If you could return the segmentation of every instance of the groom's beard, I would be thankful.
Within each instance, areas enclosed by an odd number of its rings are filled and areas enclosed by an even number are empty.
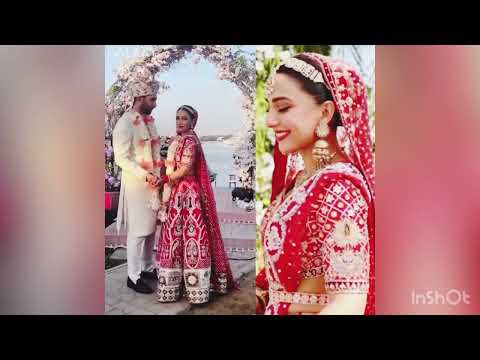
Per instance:
[[[140,112],[145,115],[150,115],[155,107],[156,106],[150,106],[146,103],[142,103],[140,106]]]
[[[141,107],[141,112],[146,115],[150,115],[153,110],[154,109],[146,106],[145,107]]]

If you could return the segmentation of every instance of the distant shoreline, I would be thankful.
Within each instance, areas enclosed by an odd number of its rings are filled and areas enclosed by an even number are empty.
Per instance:
[[[212,141],[223,141],[231,139],[234,136],[232,135],[208,135],[206,136],[200,136],[200,140],[205,142]]]

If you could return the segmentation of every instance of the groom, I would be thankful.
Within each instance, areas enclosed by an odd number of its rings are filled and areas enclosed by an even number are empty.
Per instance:
[[[159,169],[161,165],[159,147],[159,141],[151,113],[156,106],[156,97],[159,87],[158,81],[148,82],[135,81],[128,85],[129,95],[133,102],[130,107],[117,122],[113,131],[113,145],[115,161],[122,170],[121,186],[117,222],[117,230],[119,231],[123,221],[127,228],[127,263],[128,273],[127,286],[137,292],[146,294],[154,292],[144,280],[156,280],[157,276],[154,267],[154,257],[153,250],[155,238],[157,215],[149,206],[154,191],[158,193],[161,182]]]

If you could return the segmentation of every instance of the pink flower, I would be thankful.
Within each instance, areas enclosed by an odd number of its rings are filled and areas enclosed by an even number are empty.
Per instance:
[[[147,124],[153,122],[154,122],[154,118],[150,115],[145,115],[143,119],[145,124]]]

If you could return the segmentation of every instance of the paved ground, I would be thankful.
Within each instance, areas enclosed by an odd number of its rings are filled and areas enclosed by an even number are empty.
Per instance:
[[[176,303],[158,303],[155,294],[139,294],[126,287],[127,271],[126,263],[105,271],[106,292],[105,297],[105,313],[114,315],[133,314],[144,315],[207,314],[255,314],[254,303],[255,241],[256,232],[254,212],[248,213],[236,206],[231,199],[231,188],[214,188],[219,215],[221,231],[226,251],[230,260],[235,280],[240,280],[240,290],[234,291],[226,295],[213,295],[209,304],[191,306],[185,299]],[[120,261],[126,259],[126,251],[123,247],[126,242],[126,232],[117,233],[115,222],[105,229],[106,247],[118,248],[110,258]],[[156,289],[156,284],[152,281],[151,286]],[[157,231],[157,241],[161,231]]]
[[[199,306],[195,305],[185,314],[192,315],[255,315],[255,271],[252,271],[244,277],[240,282],[240,289],[233,292],[227,295],[217,295],[207,306],[203,305]]]
[[[105,275],[106,292],[105,297],[105,315],[168,315],[191,314],[254,314],[254,285],[255,259],[252,260],[231,260],[231,265],[235,280],[240,280],[240,289],[229,294],[225,295],[214,296],[208,304],[204,305],[191,305],[184,299],[176,303],[159,303],[156,299],[155,293],[151,294],[140,294],[135,292],[126,286],[127,272],[127,268],[126,263],[112,269],[106,270]],[[154,281],[151,285],[155,285]]]

